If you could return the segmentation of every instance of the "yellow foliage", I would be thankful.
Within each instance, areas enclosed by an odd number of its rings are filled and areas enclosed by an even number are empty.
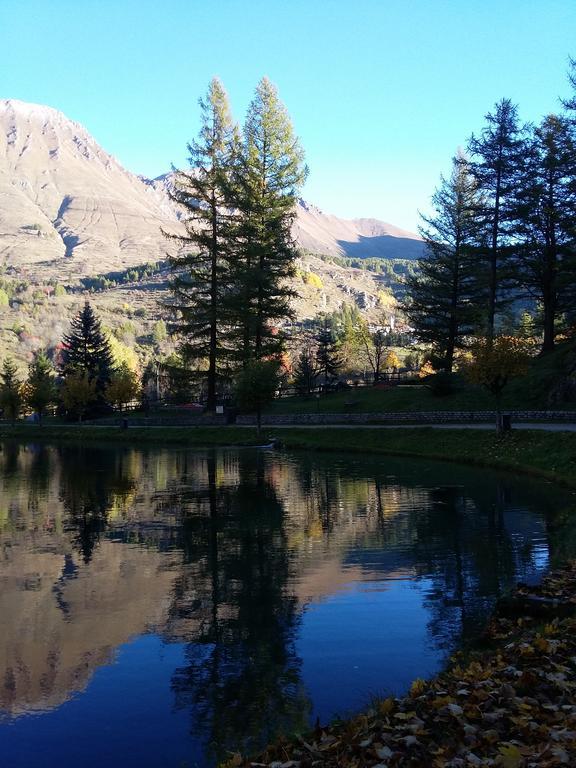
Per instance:
[[[464,367],[464,372],[472,383],[482,385],[493,393],[498,394],[510,379],[525,374],[528,368],[529,360],[529,349],[526,340],[510,336],[498,336],[492,340],[486,339],[479,340],[472,350],[472,359]]]
[[[419,378],[424,378],[431,375],[435,373],[435,370],[430,361],[425,361],[421,367],[418,373]]]
[[[134,349],[124,344],[112,334],[108,332],[107,337],[113,357],[114,366],[118,368],[124,365],[128,367],[132,371],[137,373],[139,369],[139,361],[138,356]]]
[[[387,352],[384,358],[382,366],[385,370],[388,369],[395,369],[400,367],[400,361],[396,353],[392,350]]]
[[[323,283],[319,275],[312,272],[307,272],[304,276],[307,284],[314,288],[319,290],[323,288]]]

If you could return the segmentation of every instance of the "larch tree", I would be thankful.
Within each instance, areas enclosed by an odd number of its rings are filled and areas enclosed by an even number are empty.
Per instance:
[[[291,234],[298,194],[308,172],[303,163],[303,153],[286,109],[279,99],[276,87],[265,77],[258,85],[245,122],[241,149],[236,158],[228,206],[235,211],[235,220],[232,227],[234,244],[230,273],[232,289],[227,298],[227,312],[232,319],[234,340],[239,362],[245,366],[250,359],[258,360],[278,355],[283,348],[285,337],[278,329],[279,324],[292,316],[290,303],[295,293],[289,282],[295,273],[296,245]]]
[[[182,247],[180,254],[170,258],[174,277],[171,283],[172,300],[170,305],[177,315],[171,329],[181,338],[180,350],[184,359],[193,365],[206,381],[208,411],[216,408],[219,378],[227,374],[229,353],[224,330],[226,324],[223,303],[223,296],[229,284],[229,252],[227,247],[229,175],[231,170],[235,131],[225,90],[218,79],[214,78],[210,84],[205,98],[200,99],[201,125],[198,137],[188,145],[190,171],[176,171],[173,187],[168,193],[184,212],[185,234],[164,233],[169,237],[179,242]]]
[[[519,285],[541,307],[543,336],[542,352],[553,350],[560,319],[565,312],[574,314],[576,294],[576,146],[569,121],[563,116],[549,115],[533,131],[526,147],[525,158],[515,197],[515,218],[514,229],[517,263],[516,278]]]
[[[487,301],[485,326],[487,338],[493,338],[496,333],[497,315],[510,301],[511,267],[510,232],[511,213],[509,204],[515,190],[519,166],[522,160],[523,140],[524,133],[519,124],[516,106],[508,99],[503,99],[495,105],[494,112],[485,116],[486,124],[479,137],[472,135],[467,147],[471,158],[469,168],[481,193],[480,204],[477,213],[483,220],[486,234],[485,261],[486,267]]]
[[[421,215],[423,222],[420,232],[425,242],[424,256],[418,261],[418,272],[406,279],[407,292],[403,304],[403,311],[414,328],[416,338],[432,347],[435,356],[444,370],[452,372],[455,352],[465,346],[466,338],[475,331],[479,321],[479,301],[482,291],[478,276],[482,239],[482,223],[476,213],[482,202],[474,180],[463,157],[458,156],[453,159],[453,169],[449,179],[443,178],[432,198],[434,213],[430,216]]]

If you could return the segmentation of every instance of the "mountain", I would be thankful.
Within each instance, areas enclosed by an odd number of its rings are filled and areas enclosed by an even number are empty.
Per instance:
[[[103,150],[83,127],[51,108],[12,100],[0,100],[0,256],[7,265],[37,273],[40,266],[57,265],[60,276],[83,275],[115,269],[162,258],[167,249],[159,228],[173,217],[164,196],[127,171],[111,156]]]
[[[421,255],[423,244],[421,239],[416,235],[376,219],[368,218],[344,219],[322,212],[318,207],[299,199],[294,227],[294,236],[303,249],[314,253],[361,258],[374,257],[392,259],[417,259]]]
[[[155,341],[155,325],[167,315],[162,303],[167,299],[168,273],[164,260],[175,244],[165,238],[160,230],[177,231],[183,225],[167,194],[171,173],[153,180],[131,174],[96,142],[86,129],[52,108],[9,99],[0,101],[0,348],[25,364],[37,349],[55,350],[88,291],[106,329],[142,363],[153,354],[169,354],[174,348],[173,340]],[[394,313],[393,293],[401,289],[400,278],[421,251],[422,243],[416,236],[374,219],[346,220],[327,214],[301,199],[297,205],[294,235],[302,249],[294,285],[297,295],[293,302],[296,318],[303,320],[353,304],[375,321]],[[366,270],[360,259],[373,256],[382,257],[375,267],[371,261]],[[337,259],[338,255],[354,257],[353,263]],[[134,269],[152,263],[154,268]]]
[[[68,279],[120,269],[164,258],[169,245],[159,230],[177,227],[177,215],[166,194],[166,185],[170,183],[170,174],[151,181],[137,176],[124,169],[119,162],[101,148],[86,129],[52,108],[10,99],[0,101],[0,257],[6,265],[38,277],[55,267],[60,278]],[[375,219],[344,220],[325,213],[304,201],[299,201],[294,229],[295,240],[307,251],[319,254],[358,257],[384,257],[390,259],[414,259],[421,253],[422,243],[417,236]]]

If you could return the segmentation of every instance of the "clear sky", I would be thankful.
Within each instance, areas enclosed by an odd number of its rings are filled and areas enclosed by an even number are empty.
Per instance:
[[[417,210],[425,210],[441,173],[449,170],[451,156],[483,122],[483,117],[502,96],[518,102],[522,119],[535,121],[559,107],[558,97],[569,93],[566,77],[568,56],[576,57],[576,0],[0,0],[0,96],[51,105],[84,125],[107,151],[133,172],[154,177],[185,161],[185,144],[198,130],[197,100],[214,74],[220,77],[228,91],[236,119],[242,120],[257,81],[265,74],[277,85],[305,149],[311,173],[303,195],[326,211],[347,217],[374,216],[414,231],[418,221]]]

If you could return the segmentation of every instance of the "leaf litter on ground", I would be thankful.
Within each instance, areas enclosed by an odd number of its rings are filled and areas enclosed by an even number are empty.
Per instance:
[[[496,611],[485,630],[482,650],[454,654],[444,672],[430,681],[415,680],[406,696],[381,700],[366,711],[350,719],[323,728],[319,726],[304,738],[280,739],[252,760],[236,754],[221,766],[229,768],[306,768],[339,766],[345,768],[467,768],[490,766],[497,768],[546,768],[576,765],[576,561],[552,572],[538,587],[519,585],[501,610]]]

